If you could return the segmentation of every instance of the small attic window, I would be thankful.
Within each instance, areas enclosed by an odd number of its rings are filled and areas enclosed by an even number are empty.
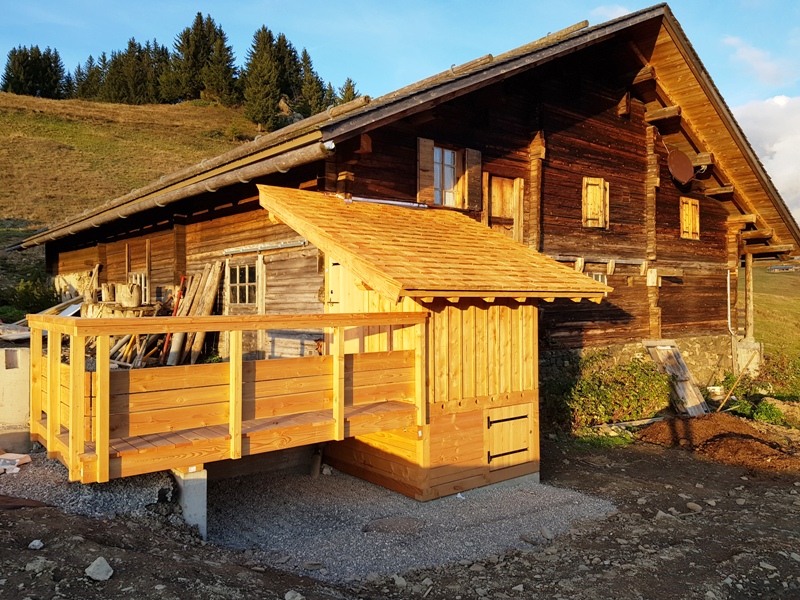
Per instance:
[[[584,177],[582,185],[582,223],[583,227],[600,228],[608,229],[609,225],[609,184],[602,178],[588,177]]]
[[[434,148],[434,204],[453,207],[457,206],[457,186],[460,173],[458,168],[462,161],[460,153],[455,150],[436,146]]]

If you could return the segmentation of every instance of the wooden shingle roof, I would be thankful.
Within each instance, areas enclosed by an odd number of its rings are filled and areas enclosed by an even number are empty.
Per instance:
[[[527,247],[455,211],[429,208],[411,204],[407,207],[359,201],[347,202],[336,196],[287,188],[259,185],[261,206],[352,272],[371,288],[394,301],[401,296],[422,297],[494,297],[547,298],[560,297],[600,299],[610,288]]]

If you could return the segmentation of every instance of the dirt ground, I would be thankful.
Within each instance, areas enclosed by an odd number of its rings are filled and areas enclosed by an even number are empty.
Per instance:
[[[460,563],[334,586],[259,565],[248,551],[227,551],[202,542],[189,531],[155,520],[95,520],[65,514],[49,506],[0,510],[0,598],[16,599],[85,598],[277,598],[291,600],[326,598],[352,599],[411,598],[462,600],[477,598],[675,599],[690,598],[800,598],[800,436],[789,430],[745,422],[725,414],[660,423],[642,432],[642,441],[612,449],[566,441],[543,441],[542,483],[570,488],[611,500],[620,511],[605,520],[576,524],[571,532],[527,551],[488,556],[481,561]],[[109,581],[93,581],[83,571],[101,555],[115,571]],[[28,548],[34,539],[43,542],[40,550]]]

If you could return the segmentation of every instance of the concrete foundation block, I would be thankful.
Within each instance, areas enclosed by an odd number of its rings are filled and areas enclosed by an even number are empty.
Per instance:
[[[186,469],[173,469],[172,473],[177,483],[179,496],[178,501],[183,513],[184,520],[190,525],[196,525],[203,539],[207,539],[207,481],[208,475],[206,469],[198,469],[193,471],[194,467]]]

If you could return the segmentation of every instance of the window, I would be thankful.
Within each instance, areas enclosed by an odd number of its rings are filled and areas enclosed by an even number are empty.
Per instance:
[[[602,178],[584,177],[582,187],[582,224],[585,227],[600,228],[609,228],[609,184]]]
[[[605,285],[608,285],[608,278],[607,273],[594,272],[589,274],[592,279]],[[608,292],[604,293],[604,297],[608,297]]]
[[[448,206],[456,206],[457,163],[457,154],[455,150],[448,149],[434,146],[434,204]]]
[[[229,270],[229,304],[256,304],[256,269],[255,265],[230,265]]]
[[[482,210],[482,192],[481,153],[475,149],[449,147],[424,138],[418,138],[417,202],[431,205],[442,206],[478,211]]]
[[[699,201],[696,199],[682,197],[680,200],[680,214],[681,238],[688,239],[699,240]]]

